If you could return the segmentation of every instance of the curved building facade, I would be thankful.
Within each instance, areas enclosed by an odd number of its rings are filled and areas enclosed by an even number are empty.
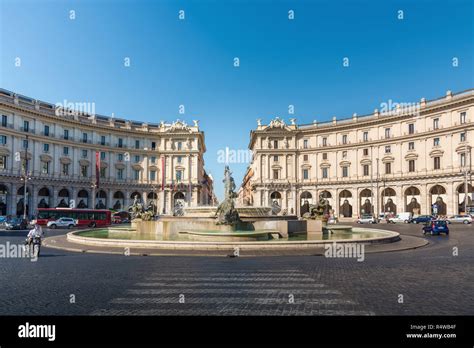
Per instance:
[[[212,197],[212,178],[205,173],[203,155],[206,150],[204,134],[199,128],[197,120],[191,126],[180,120],[170,123],[150,124],[97,115],[64,108],[0,89],[0,215],[23,215],[26,202],[27,215],[33,215],[37,207],[62,207],[127,209],[135,197],[147,204],[153,203],[159,213],[172,214],[176,205],[191,206],[208,204]]]
[[[398,212],[411,212],[415,214],[426,214],[449,215],[463,212],[472,206],[473,190],[471,182],[471,150],[474,132],[474,89],[454,94],[448,91],[444,97],[429,101],[422,99],[418,103],[389,105],[364,116],[354,114],[351,118],[339,120],[335,117],[329,122],[297,125],[295,118],[287,122],[277,117],[265,126],[259,119],[257,129],[252,131],[249,147],[253,153],[253,160],[248,169],[239,193],[240,204],[274,206],[274,213],[302,215],[307,211],[308,205],[323,196],[327,198],[336,216],[354,218],[364,213]]]

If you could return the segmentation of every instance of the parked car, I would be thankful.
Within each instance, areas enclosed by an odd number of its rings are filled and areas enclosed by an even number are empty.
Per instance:
[[[439,235],[442,233],[446,233],[444,234],[449,235],[449,230],[447,221],[443,220],[433,220],[433,221],[426,223],[422,230],[423,230],[423,234]]]
[[[419,216],[412,218],[410,222],[417,224],[420,223],[425,223],[429,222],[434,219],[434,217],[430,215],[419,215]]]
[[[385,213],[380,213],[378,217],[378,221],[379,223],[383,221],[388,221],[389,218],[394,217],[394,214],[391,212],[383,212]]]
[[[112,223],[115,224],[121,224],[122,222],[122,218],[120,216],[116,215],[114,215],[112,219]]]
[[[404,212],[398,214],[394,217],[389,218],[388,221],[388,222],[393,223],[409,223],[411,220],[411,213]]]
[[[61,228],[72,228],[76,226],[77,225],[76,220],[73,219],[68,217],[62,217],[54,221],[50,221],[47,223],[47,227],[52,229]]]
[[[377,223],[377,221],[373,216],[368,214],[365,214],[358,218],[357,223],[362,224],[368,223],[375,224]]]
[[[454,215],[456,216],[452,216],[446,219],[448,222],[449,223],[456,223],[471,224],[473,220],[473,218],[469,215]]]
[[[17,217],[9,219],[5,223],[5,229],[8,230],[23,230],[27,229],[29,225],[27,220],[22,218],[16,218]]]

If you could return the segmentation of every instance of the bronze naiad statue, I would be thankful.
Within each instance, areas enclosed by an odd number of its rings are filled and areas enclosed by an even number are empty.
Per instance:
[[[234,198],[238,197],[234,191],[236,187],[235,183],[228,166],[225,166],[224,177],[223,181],[225,185],[225,199],[218,207],[215,215],[217,219],[217,224],[234,225],[241,222],[239,215],[234,205]]]
[[[329,208],[329,203],[327,199],[321,194],[319,196],[319,200],[317,204],[310,204],[309,207],[309,211],[303,215],[304,220],[305,219],[316,219],[325,221],[326,220],[327,220],[326,214],[327,216]]]
[[[133,204],[129,207],[129,211],[131,215],[132,220],[136,219],[140,219],[144,221],[151,221],[154,215],[154,207],[151,203],[145,211],[145,209],[144,205],[140,202],[139,201],[137,195],[135,195]]]

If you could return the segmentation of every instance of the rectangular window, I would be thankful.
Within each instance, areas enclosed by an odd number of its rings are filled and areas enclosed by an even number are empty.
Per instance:
[[[82,150],[82,157],[85,158],[88,156],[88,150]]]
[[[391,134],[389,133],[391,133],[391,129],[390,128],[386,128],[385,131],[385,138],[388,139],[389,139]]]
[[[106,137],[102,135],[101,138],[101,145],[104,146],[105,146],[106,142]]]
[[[26,140],[23,140],[23,147],[24,149],[28,149],[29,144],[28,140],[24,139]]]
[[[1,123],[2,127],[7,127],[7,122],[8,120],[7,115],[2,115],[2,118]]]
[[[62,174],[67,176],[68,174],[69,176],[69,166],[71,165],[67,164],[62,164]]]
[[[83,133],[83,143],[87,143],[88,139],[88,137],[87,133]]]
[[[66,129],[62,132],[64,133],[63,136],[64,139],[67,140],[69,139],[69,130]]]
[[[118,161],[121,162],[123,161],[124,155],[120,153],[119,155],[118,153]]]
[[[466,123],[466,112],[461,112],[460,115],[460,124],[462,124]]]
[[[415,143],[413,142],[409,142],[408,145],[408,149],[410,150],[414,150],[415,148]]]
[[[347,151],[343,151],[342,153],[342,157],[345,158],[347,157]]]
[[[460,133],[460,142],[462,142],[466,141],[466,133],[464,132],[462,133]]]
[[[385,153],[391,153],[391,147],[392,146],[389,145],[385,146]]]
[[[322,168],[322,177],[325,179],[329,178],[328,177],[328,168]]]
[[[325,136],[322,140],[322,146],[325,146],[323,147],[327,146],[327,139]]]
[[[369,165],[363,165],[363,175],[365,176],[369,176]]]
[[[410,134],[414,134],[414,124],[409,124],[408,127],[408,133]]]
[[[119,180],[123,180],[123,169],[117,169],[117,177]]]
[[[347,135],[343,135],[342,138],[342,142],[343,144],[347,144]]]
[[[140,149],[140,141],[139,140],[135,140],[135,149]]]
[[[156,148],[156,142],[152,142],[151,145],[152,150],[155,150]]]
[[[49,136],[50,132],[50,127],[47,125],[45,125],[44,128],[44,134],[45,136]]]
[[[182,150],[182,142],[181,141],[177,143],[177,146],[178,150]]]
[[[48,174],[49,172],[49,163],[51,162],[41,162],[41,170],[42,174]]]
[[[106,158],[106,153],[104,152],[100,152],[100,158],[101,160],[105,160]]]
[[[100,168],[100,178],[106,178],[106,168]]]
[[[349,167],[345,166],[343,167],[342,168],[342,176],[344,177],[348,177],[348,168]]]
[[[0,156],[0,169],[6,169],[6,156]]]
[[[279,171],[277,170],[273,170],[273,179],[279,179]]]
[[[118,147],[121,148],[123,147],[123,140],[124,139],[120,138],[118,140]]]
[[[409,160],[409,172],[415,172],[415,160]]]
[[[370,149],[367,148],[363,149],[363,154],[364,156],[368,156],[369,152],[369,150]]]
[[[460,156],[460,163],[461,167],[465,167],[466,165],[466,155],[465,153],[461,153]]]
[[[273,143],[275,149],[278,149],[278,140],[274,140]]]
[[[44,145],[43,143],[43,152],[47,152],[45,153],[49,152],[49,144],[45,143]]]
[[[148,172],[150,173],[150,181],[155,181],[156,179],[156,171],[152,171]]]
[[[176,180],[177,182],[181,182],[183,177],[183,174],[181,170],[177,170],[179,171],[176,171]]]
[[[323,160],[327,160],[327,153],[323,153],[322,156]]]
[[[368,132],[367,131],[363,133],[363,141],[366,142],[368,141]]]
[[[68,155],[69,153],[69,148],[67,147],[63,147],[63,155]]]
[[[306,149],[308,148],[308,140],[306,139],[304,140],[303,141],[303,148]]]
[[[441,169],[441,158],[439,157],[435,157],[433,158],[434,162],[434,169],[436,170]]]
[[[88,166],[84,165],[83,165],[81,167],[81,176],[83,177],[87,177],[88,173]]]
[[[440,144],[440,139],[438,138],[434,138],[433,141],[433,146],[439,146]]]
[[[435,118],[434,120],[433,118],[433,129],[435,130],[439,128],[439,118]]]
[[[177,156],[177,163],[182,163],[182,156]]]
[[[0,145],[6,145],[7,143],[7,137],[4,135],[0,135]]]
[[[25,132],[29,132],[29,121],[24,121],[23,131]]]
[[[304,155],[303,157],[303,161],[307,162],[308,160],[308,155]]]
[[[391,174],[391,163],[389,162],[387,163],[385,163],[385,174]]]
[[[156,158],[157,157],[153,156],[150,158],[150,162],[153,164],[157,163],[156,162]]]
[[[277,155],[273,156],[273,158],[274,162],[278,162],[279,161],[279,157],[280,156]]]
[[[308,169],[304,169],[303,172],[303,179],[305,180],[309,179]]]
[[[140,155],[135,155],[135,163],[141,162],[140,161]]]

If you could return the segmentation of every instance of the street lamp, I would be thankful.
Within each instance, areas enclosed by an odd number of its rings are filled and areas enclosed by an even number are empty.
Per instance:
[[[26,219],[26,215],[27,197],[27,181],[31,179],[28,174],[28,148],[29,144],[28,135],[26,135],[25,157],[25,159],[24,176],[20,179],[24,182],[23,195],[23,219],[27,220]]]
[[[92,193],[92,209],[95,209],[95,204],[96,192],[97,184],[94,182],[91,183]]]

